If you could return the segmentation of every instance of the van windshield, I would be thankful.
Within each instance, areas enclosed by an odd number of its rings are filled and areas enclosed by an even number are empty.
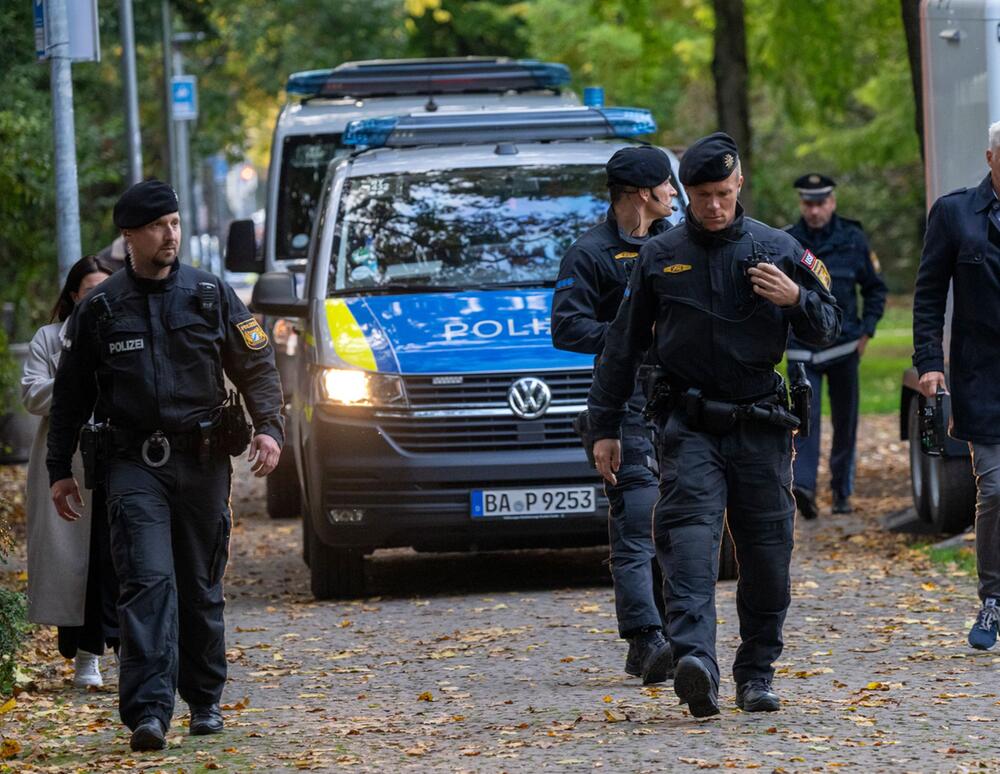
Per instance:
[[[340,145],[340,134],[289,136],[283,144],[277,207],[276,234],[276,256],[281,259],[294,259],[306,257],[311,236],[312,223],[322,190],[322,186],[329,163],[338,156],[347,155],[351,150]]]
[[[457,289],[502,285],[542,285],[556,281],[561,256],[577,237],[602,219],[608,207],[604,167],[596,165],[526,166],[457,169],[350,178],[345,183],[333,251],[329,286],[331,293],[355,290]]]

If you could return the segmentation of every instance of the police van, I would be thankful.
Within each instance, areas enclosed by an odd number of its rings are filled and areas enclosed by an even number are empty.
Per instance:
[[[229,271],[260,273],[280,269],[294,272],[300,294],[316,210],[328,164],[354,150],[341,141],[347,124],[360,119],[414,112],[429,114],[458,107],[481,110],[579,105],[579,99],[568,87],[571,75],[564,64],[499,57],[350,61],[333,68],[294,73],[285,84],[289,101],[280,112],[274,129],[267,184],[263,247],[258,253],[254,223],[250,220],[234,222],[230,227],[226,261]],[[298,485],[292,458],[284,453],[277,469],[267,478],[268,512],[274,517],[299,516]],[[292,324],[284,319],[267,319],[267,328],[271,335],[286,395],[294,392],[294,356],[299,344]]]
[[[290,272],[266,272],[254,288],[253,309],[268,315],[296,319],[303,333],[289,415],[287,445],[294,453],[302,491],[304,546],[316,598],[364,594],[364,556],[381,547],[408,546],[427,551],[597,545],[607,542],[606,501],[571,424],[584,407],[592,376],[592,356],[556,350],[550,341],[550,304],[562,254],[581,233],[604,217],[608,207],[604,164],[628,140],[656,131],[649,112],[635,109],[589,107],[438,111],[355,121],[346,127],[340,142],[357,150],[329,166],[307,250],[304,292],[300,295]]]

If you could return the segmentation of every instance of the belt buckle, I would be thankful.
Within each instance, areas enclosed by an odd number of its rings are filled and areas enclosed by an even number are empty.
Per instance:
[[[159,468],[166,464],[171,455],[171,449],[168,438],[160,431],[155,431],[152,435],[143,442],[141,449],[141,456],[144,463],[151,468]],[[149,456],[150,445],[163,449],[162,457],[158,461],[153,461]]]

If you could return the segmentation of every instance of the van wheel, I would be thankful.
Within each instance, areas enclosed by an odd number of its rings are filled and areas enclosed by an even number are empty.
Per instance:
[[[928,494],[929,456],[922,452],[920,440],[919,396],[913,395],[908,403],[907,421],[909,444],[909,453],[911,490],[914,508],[918,517],[923,521],[932,522],[930,502]]]
[[[724,526],[720,549],[718,581],[736,580],[739,574],[738,565],[735,552],[735,546],[727,522]]]
[[[925,455],[927,460],[925,485],[931,522],[938,531],[948,534],[958,534],[974,522],[975,514],[976,489],[971,463],[971,457],[935,457]]]
[[[266,477],[266,498],[268,515],[273,519],[297,518],[301,511],[301,497],[298,477],[292,450],[287,446],[282,449],[277,467]]]
[[[310,544],[312,540],[312,528],[309,513],[304,511],[301,518],[302,526],[302,559],[306,566],[310,566],[311,559],[310,556]]]
[[[311,534],[309,540],[311,588],[314,597],[318,600],[324,600],[338,598],[353,598],[363,596],[365,592],[365,565],[364,560],[365,550],[360,548],[339,548],[328,546],[315,534]]]

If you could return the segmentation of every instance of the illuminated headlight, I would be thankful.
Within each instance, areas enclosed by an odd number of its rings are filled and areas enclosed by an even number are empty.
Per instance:
[[[320,371],[318,379],[319,397],[322,402],[340,405],[382,406],[403,404],[404,400],[403,388],[400,377],[396,376],[351,369],[326,368]]]

